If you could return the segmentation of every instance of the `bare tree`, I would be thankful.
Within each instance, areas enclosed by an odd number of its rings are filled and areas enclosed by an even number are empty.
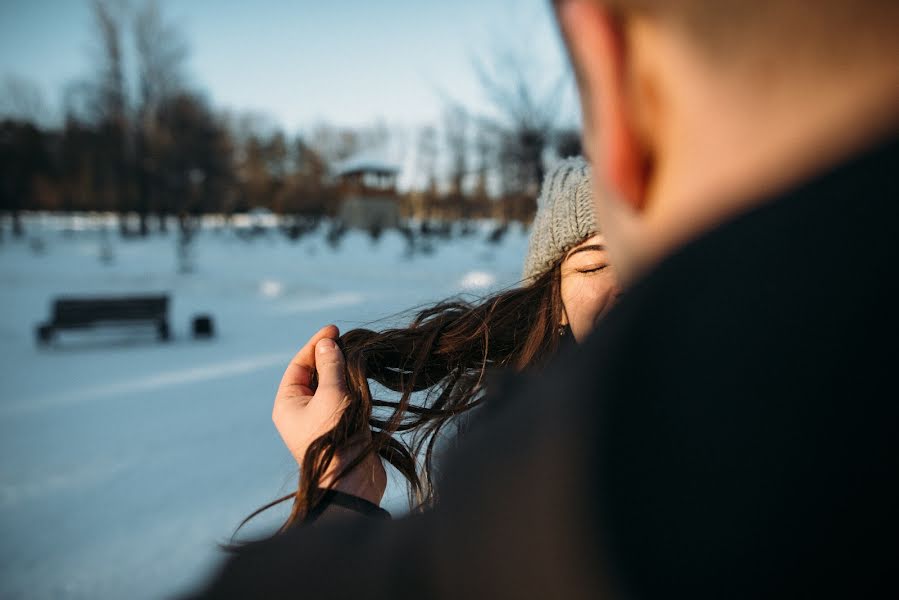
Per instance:
[[[40,88],[33,82],[24,78],[10,75],[5,77],[0,88],[0,138],[0,209],[10,212],[14,237],[22,237],[24,233],[21,211],[31,199],[34,191],[34,180],[37,174],[46,168],[48,161],[42,133],[36,128],[36,123],[48,115]]]
[[[272,119],[265,115],[256,113],[242,113],[230,119],[231,134],[234,141],[236,174],[239,185],[239,194],[234,209],[239,212],[256,207],[274,208],[272,204],[273,196],[278,190],[288,168],[288,148],[283,134]]]
[[[565,152],[571,149],[570,136],[559,136],[559,131],[571,129],[576,120],[573,79],[560,50],[556,58],[544,53],[537,56],[533,47],[499,33],[491,37],[494,41],[490,50],[473,59],[473,69],[487,103],[487,109],[471,113],[473,123],[476,128],[474,154],[477,160],[475,193],[484,199],[488,186],[504,196],[503,213],[508,217],[513,214],[526,219],[532,207],[545,173],[545,164],[560,144]]]
[[[91,0],[97,37],[96,71],[85,84],[72,90],[67,114],[75,115],[79,104],[84,105],[87,119],[101,131],[100,140],[103,167],[97,177],[106,190],[107,206],[121,212],[120,225],[123,234],[129,233],[125,213],[135,210],[139,217],[139,233],[144,236],[148,231],[147,219],[154,204],[160,215],[160,223],[164,228],[168,203],[160,197],[166,175],[159,171],[166,134],[161,129],[159,112],[164,104],[186,93],[182,66],[187,55],[187,45],[177,28],[164,20],[156,0],[145,0],[135,9],[124,0]],[[133,44],[135,95],[129,98],[128,67],[132,62],[125,59],[125,36],[129,22]]]
[[[152,114],[166,98],[170,98],[181,92],[185,85],[183,69],[188,53],[188,46],[180,30],[172,24],[165,21],[155,0],[147,0],[134,15],[133,27],[138,73],[139,95],[138,114]]]
[[[122,35],[125,5],[120,2],[109,0],[93,0],[92,7],[99,44],[97,58],[99,67],[94,77],[87,85],[89,100],[88,110],[99,131],[99,152],[101,159],[97,175],[99,186],[103,191],[105,208],[118,210],[122,215],[119,222],[122,233],[127,233],[127,223],[123,214],[128,210],[127,199],[127,99]]]
[[[126,89],[122,35],[124,14],[124,5],[119,2],[114,3],[110,0],[93,0],[92,4],[96,28],[100,43],[99,54],[99,67],[95,83],[94,106],[95,114],[100,121],[111,121],[124,126],[126,119],[127,98]]]
[[[497,116],[482,116],[481,125],[494,137],[497,149],[497,166],[503,183],[504,193],[535,195],[544,174],[543,156],[561,119],[559,109],[566,87],[567,72],[548,82],[541,80],[532,64],[523,54],[510,49],[497,50],[490,61],[476,61],[475,68],[480,83]]]
[[[468,158],[470,146],[468,137],[469,129],[469,119],[467,111],[461,105],[455,105],[446,109],[444,113],[444,129],[445,143],[449,161],[448,169],[449,183],[449,195],[460,200],[463,194],[463,183],[468,171],[469,160]]]
[[[294,240],[301,230],[299,223],[317,222],[317,218],[325,214],[335,206],[335,189],[327,184],[328,169],[325,160],[300,137],[296,137],[288,148],[289,164],[288,185],[285,191],[284,212],[293,214],[293,230]]]
[[[196,94],[182,93],[165,99],[159,106],[159,165],[161,194],[166,200],[165,211],[178,213],[184,224],[186,216],[223,209],[221,203],[227,189],[232,186],[232,152],[231,139],[224,125],[213,113],[204,99]]]
[[[323,123],[315,127],[308,139],[309,144],[327,163],[334,163],[342,161],[360,152],[363,145],[358,131],[352,129],[336,127]]]
[[[148,231],[147,218],[154,203],[159,217],[160,228],[165,231],[168,203],[152,197],[159,192],[161,175],[158,171],[160,162],[158,143],[160,123],[159,112],[162,105],[180,94],[184,88],[183,64],[188,54],[187,45],[180,31],[173,25],[164,21],[156,0],[148,0],[133,14],[133,32],[138,73],[138,96],[135,109],[134,130],[134,159],[137,197],[136,206],[140,219],[140,233],[145,236]]]
[[[22,210],[27,208],[34,195],[35,180],[40,174],[48,172],[49,162],[45,137],[32,122],[1,120],[0,125],[0,211],[10,212],[12,222],[12,229],[14,237],[23,237],[24,230],[20,215]]]
[[[493,145],[489,134],[482,127],[477,129],[474,142],[474,151],[476,163],[475,170],[477,178],[474,191],[474,195],[478,202],[485,202],[488,195],[488,174],[490,170],[490,166],[493,161]]]
[[[33,123],[39,123],[45,120],[50,114],[41,89],[36,83],[26,78],[14,75],[6,75],[0,85],[0,116]]]
[[[392,133],[385,123],[377,122],[372,125],[363,127],[336,127],[326,123],[319,123],[307,138],[307,145],[329,164],[338,163],[361,153],[370,152],[380,152],[385,150],[391,141]]]
[[[436,163],[438,151],[437,142],[437,132],[432,126],[424,126],[419,133],[417,147],[417,171],[424,174],[425,181],[424,186],[427,195],[432,197],[436,195],[437,191],[437,186]]]

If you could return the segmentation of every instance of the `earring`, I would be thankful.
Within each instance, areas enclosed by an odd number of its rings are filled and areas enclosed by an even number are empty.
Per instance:
[[[561,337],[565,337],[567,333],[568,328],[566,324],[560,324],[558,330],[558,335]]]

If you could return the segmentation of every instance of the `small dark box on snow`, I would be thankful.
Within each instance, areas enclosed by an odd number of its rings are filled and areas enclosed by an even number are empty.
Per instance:
[[[214,334],[214,326],[212,316],[204,314],[195,316],[192,321],[192,331],[193,337],[197,339],[204,338],[211,338]]]

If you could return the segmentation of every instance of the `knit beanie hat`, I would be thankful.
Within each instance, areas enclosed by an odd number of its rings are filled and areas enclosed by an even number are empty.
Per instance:
[[[573,247],[599,231],[593,204],[592,182],[588,163],[581,156],[563,160],[546,174],[538,201],[537,211],[532,227],[523,275],[525,280],[531,281],[547,271]]]

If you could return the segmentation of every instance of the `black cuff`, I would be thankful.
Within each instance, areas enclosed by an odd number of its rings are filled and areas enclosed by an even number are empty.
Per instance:
[[[347,516],[351,515],[382,520],[391,519],[390,513],[373,503],[362,498],[331,489],[325,492],[320,502],[310,511],[305,520],[307,524],[312,523],[323,517],[342,515]]]

